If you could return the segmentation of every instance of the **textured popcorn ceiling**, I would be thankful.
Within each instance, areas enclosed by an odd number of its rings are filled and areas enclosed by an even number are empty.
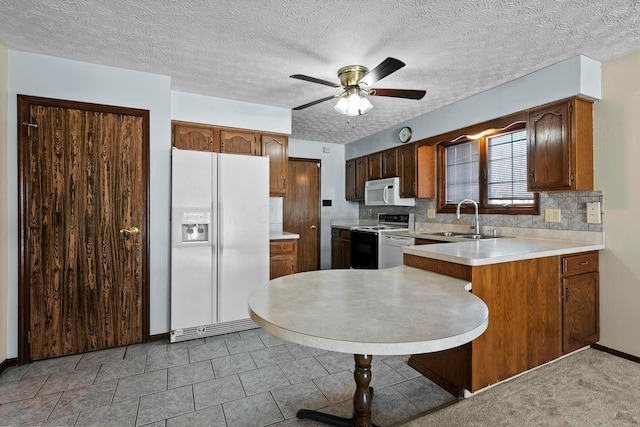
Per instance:
[[[372,97],[373,109],[365,115],[348,120],[333,110],[334,100],[292,113],[292,138],[345,144],[581,53],[601,62],[640,48],[640,0],[411,0],[405,1],[357,0],[181,0],[0,0],[0,42],[10,49],[43,54],[171,76],[174,90],[287,108],[291,108],[336,93],[331,87],[292,79],[287,76],[298,73],[338,82],[336,71],[344,65],[359,64],[372,68],[390,55],[403,61],[408,65],[373,86],[384,88],[426,89],[427,95],[421,101]]]

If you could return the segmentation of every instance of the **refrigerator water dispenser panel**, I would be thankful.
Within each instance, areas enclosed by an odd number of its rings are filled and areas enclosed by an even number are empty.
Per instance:
[[[211,215],[211,210],[199,208],[174,208],[172,226],[172,246],[176,247],[207,246],[211,245],[212,232]]]
[[[209,238],[210,212],[186,212],[183,214],[182,227],[182,243],[193,242],[208,242]]]

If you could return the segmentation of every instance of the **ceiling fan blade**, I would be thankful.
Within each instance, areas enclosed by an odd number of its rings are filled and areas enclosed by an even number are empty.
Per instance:
[[[377,96],[381,96],[412,99],[418,100],[422,99],[425,95],[427,91],[421,90],[392,89],[380,89],[376,88],[374,89],[370,89],[368,92],[369,95]]]
[[[339,96],[340,95],[334,95],[319,99],[303,105],[293,108],[291,109],[295,111],[301,110],[320,103],[333,99]]]
[[[298,79],[306,81],[325,85],[336,88],[340,88],[342,86],[340,85],[335,83],[305,75],[299,74],[295,74],[290,76],[292,78]]]
[[[397,59],[390,57],[388,57],[381,63],[376,67],[367,73],[359,82],[365,85],[370,86],[376,82],[382,79],[392,73],[398,70],[406,65],[405,63]]]

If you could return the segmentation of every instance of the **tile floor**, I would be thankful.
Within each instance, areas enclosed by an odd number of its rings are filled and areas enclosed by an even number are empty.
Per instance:
[[[320,424],[307,420],[298,420],[295,416],[299,408],[315,409],[341,416],[351,416],[354,386],[353,373],[353,355],[323,351],[287,342],[258,329],[174,344],[163,342],[135,345],[41,361],[7,369],[0,376],[0,425],[113,426],[151,426],[155,427],[192,426],[234,427],[239,426],[315,426]],[[382,426],[396,425],[434,407],[456,399],[408,366],[404,356],[374,357],[372,365],[372,384],[376,392],[372,402],[373,421]]]

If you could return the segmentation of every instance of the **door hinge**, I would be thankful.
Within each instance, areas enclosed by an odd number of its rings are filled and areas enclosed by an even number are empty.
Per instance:
[[[286,189],[286,178],[283,178],[283,189]]]
[[[29,330],[27,333],[27,340],[30,345],[31,342],[31,333]]]
[[[573,182],[574,178],[574,176],[572,172],[570,172],[569,176],[569,180],[570,184]]]
[[[571,103],[569,106],[569,113],[572,114],[573,114],[573,106]]]
[[[565,287],[565,302],[568,303],[569,301],[569,288],[567,287]]]

